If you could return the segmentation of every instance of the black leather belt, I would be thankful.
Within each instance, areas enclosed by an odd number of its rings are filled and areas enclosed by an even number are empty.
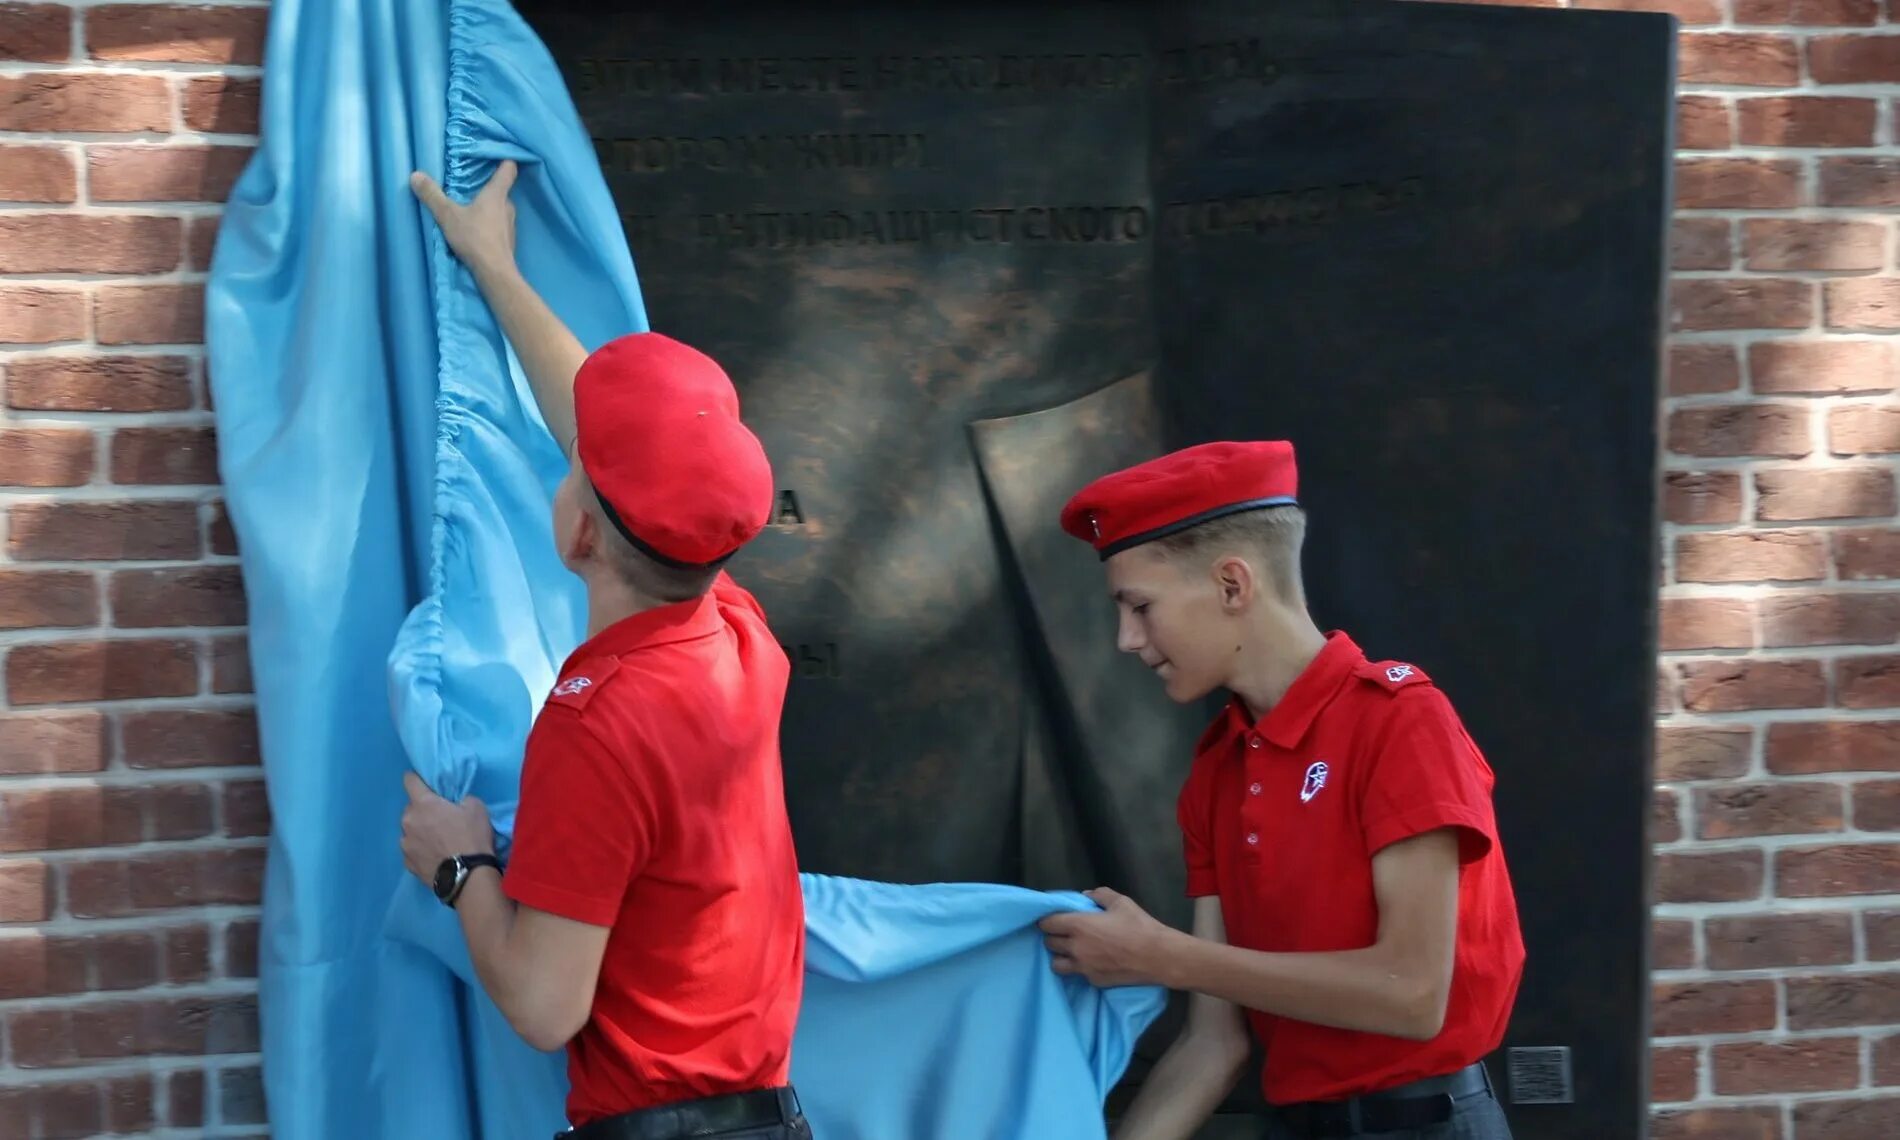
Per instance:
[[[1488,1073],[1481,1061],[1451,1074],[1421,1080],[1342,1101],[1330,1102],[1303,1102],[1278,1107],[1273,1111],[1280,1124],[1297,1136],[1314,1140],[1430,1127],[1451,1120],[1456,1100],[1492,1090]]]
[[[802,1113],[794,1089],[786,1087],[705,1098],[657,1106],[598,1120],[560,1134],[557,1140],[686,1140],[790,1124],[800,1119]]]

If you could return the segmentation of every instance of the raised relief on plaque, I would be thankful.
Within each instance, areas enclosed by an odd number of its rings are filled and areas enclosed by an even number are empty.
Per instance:
[[[1414,209],[1422,205],[1427,195],[1427,183],[1418,176],[1276,191],[1197,201],[1171,202],[1162,207],[1163,228],[1169,236],[1184,238],[1227,237],[1241,235],[1262,235],[1283,230],[1319,227]]]
[[[570,62],[566,70],[576,94],[638,97],[858,93],[1034,93],[1112,91],[1137,88],[1143,81],[1144,59],[1138,52],[1012,53],[882,54],[863,56],[667,58],[584,58]],[[1210,45],[1182,65],[1215,68],[1245,69],[1238,47],[1220,56],[1223,45]]]
[[[772,525],[781,527],[804,526],[806,519],[795,492],[789,488],[780,492],[773,511]]]
[[[820,247],[910,245],[939,247],[999,244],[1129,244],[1147,240],[1153,230],[1149,209],[1139,204],[1000,207],[900,210],[834,210],[720,212],[700,215],[694,224],[697,243],[720,248],[781,249]]]
[[[719,173],[762,175],[788,171],[861,170],[919,170],[929,168],[928,141],[924,134],[816,131],[804,133],[693,137],[669,136],[592,140],[603,169],[610,173],[654,174],[677,170],[702,170]]]
[[[1164,89],[1194,88],[1226,83],[1248,81],[1262,85],[1274,82],[1281,74],[1281,67],[1268,56],[1257,37],[1167,48],[1158,53],[1155,72],[1156,85]]]

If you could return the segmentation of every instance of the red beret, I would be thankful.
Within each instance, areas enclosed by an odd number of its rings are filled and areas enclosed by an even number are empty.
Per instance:
[[[1066,532],[1094,545],[1104,560],[1119,552],[1240,511],[1296,504],[1297,478],[1293,446],[1284,440],[1255,442],[1216,442],[1188,448],[1099,478],[1078,492],[1063,509],[1060,522]]]
[[[757,437],[740,421],[738,396],[725,372],[709,356],[664,335],[649,332],[618,337],[590,355],[575,375],[574,394],[579,454],[583,469],[617,528],[634,545],[667,565],[704,566],[726,558],[759,533],[768,519],[775,494],[770,464]]]

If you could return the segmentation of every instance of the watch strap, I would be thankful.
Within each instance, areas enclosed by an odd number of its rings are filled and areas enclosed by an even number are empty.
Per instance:
[[[502,869],[502,864],[496,855],[488,853],[454,856],[453,860],[459,865],[459,872],[449,896],[443,900],[451,909],[455,906],[464,887],[475,869],[486,866],[495,868],[499,873]]]

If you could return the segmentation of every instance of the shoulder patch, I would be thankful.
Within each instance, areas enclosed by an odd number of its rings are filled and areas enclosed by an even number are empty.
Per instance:
[[[617,657],[606,656],[587,660],[562,677],[549,694],[547,703],[582,710],[599,690],[618,670],[620,663]]]
[[[1419,684],[1430,684],[1430,679],[1419,667],[1407,663],[1392,661],[1366,662],[1355,669],[1358,676],[1391,692],[1395,692],[1406,687]]]

